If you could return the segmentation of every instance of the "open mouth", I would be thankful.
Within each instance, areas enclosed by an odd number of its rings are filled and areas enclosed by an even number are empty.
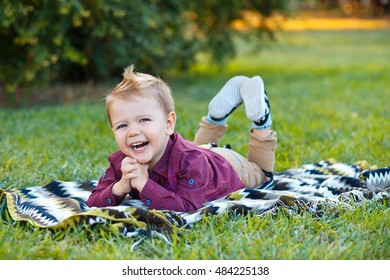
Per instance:
[[[147,146],[149,142],[136,142],[138,143],[131,144],[131,148],[135,150],[135,151],[139,151],[145,149]]]

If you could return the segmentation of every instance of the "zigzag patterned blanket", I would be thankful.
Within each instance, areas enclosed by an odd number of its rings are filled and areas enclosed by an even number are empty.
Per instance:
[[[295,213],[303,210],[320,217],[325,209],[337,211],[340,206],[349,207],[356,206],[365,201],[377,201],[389,199],[390,183],[390,168],[374,169],[368,169],[363,162],[353,164],[337,163],[333,159],[312,164],[307,164],[298,168],[275,174],[273,183],[265,188],[261,186],[254,189],[244,189],[234,192],[223,198],[208,203],[198,211],[190,213],[150,210],[140,200],[127,199],[119,206],[100,208],[89,208],[85,202],[98,181],[78,182],[72,182],[54,181],[44,186],[38,186],[6,190],[0,189],[0,210],[8,211],[12,219],[16,221],[25,221],[37,227],[59,229],[82,224],[90,225],[106,223],[122,233],[126,236],[130,237],[150,235],[168,239],[174,227],[183,228],[190,227],[207,215],[218,215],[228,212],[243,214],[250,212],[261,216],[267,213],[275,213],[282,208]]]

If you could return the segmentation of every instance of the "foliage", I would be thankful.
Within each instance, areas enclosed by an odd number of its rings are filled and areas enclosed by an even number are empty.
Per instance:
[[[0,45],[0,86],[5,87],[5,92],[13,92],[20,86],[29,87],[43,82],[101,80],[119,74],[126,65],[133,64],[142,69],[155,73],[163,73],[166,69],[177,68],[185,69],[195,61],[198,53],[208,53],[218,62],[222,62],[225,58],[234,54],[235,49],[232,39],[235,30],[231,26],[232,21],[243,16],[241,11],[247,9],[256,11],[268,17],[274,10],[285,10],[287,4],[282,0],[272,1],[219,0],[209,1],[154,0],[135,0],[129,1],[111,0],[103,1],[81,0],[66,1],[60,0],[27,0],[19,1],[3,0],[0,4],[0,40],[8,43]],[[268,27],[260,26],[259,31]]]

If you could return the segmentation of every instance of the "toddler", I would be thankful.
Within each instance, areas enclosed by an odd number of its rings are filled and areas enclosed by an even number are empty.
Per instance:
[[[244,187],[253,188],[272,181],[277,134],[269,128],[272,124],[269,102],[262,79],[258,76],[252,78],[237,76],[230,79],[210,102],[208,114],[200,122],[193,142],[185,139],[175,131],[176,117],[173,100],[169,86],[160,79],[151,75],[134,72],[134,66],[128,66],[123,73],[124,78],[110,93],[106,98],[106,111],[119,150],[109,156],[109,166],[86,203],[90,207],[101,207],[118,205],[129,195],[142,201],[151,209],[161,209],[185,212],[195,211],[203,206],[205,202],[215,200]],[[227,129],[227,121],[232,112],[244,102],[246,114],[252,123],[247,158],[230,149],[217,146]],[[215,143],[211,145],[203,144]]]

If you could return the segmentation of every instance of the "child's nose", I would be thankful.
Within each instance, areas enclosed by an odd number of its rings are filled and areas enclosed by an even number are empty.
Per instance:
[[[134,126],[129,127],[128,132],[128,137],[132,137],[136,136],[140,134],[140,130],[139,130],[138,126],[132,125]]]

